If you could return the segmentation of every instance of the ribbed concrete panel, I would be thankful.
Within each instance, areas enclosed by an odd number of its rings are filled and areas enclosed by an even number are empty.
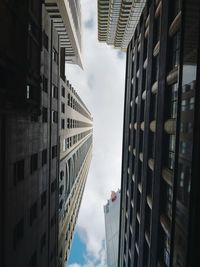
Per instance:
[[[82,68],[81,45],[81,31],[80,19],[81,21],[80,14],[80,8],[78,4],[77,5],[73,4],[69,1],[59,0],[46,0],[45,2],[46,8],[48,12],[50,17],[53,21],[56,29],[60,37],[61,47],[66,47],[66,62],[76,64]],[[66,45],[70,42],[70,46]]]

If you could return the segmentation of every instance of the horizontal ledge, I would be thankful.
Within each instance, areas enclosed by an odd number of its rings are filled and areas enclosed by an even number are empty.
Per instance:
[[[148,165],[151,170],[154,171],[154,160],[150,158],[148,161]]]
[[[152,121],[150,123],[150,129],[154,134],[156,130],[156,120]]]
[[[171,24],[169,30],[169,36],[171,37],[180,29],[182,16],[181,10],[174,19]]]
[[[171,70],[167,76],[166,81],[167,79],[167,84],[170,85],[171,85],[177,82],[178,78],[178,66],[177,66],[172,70]]]
[[[161,5],[162,1],[160,1],[156,9],[155,14],[155,18],[158,18],[161,12]]]
[[[142,99],[145,100],[146,98],[146,90],[144,90],[144,92],[142,94]]]
[[[174,175],[173,171],[168,168],[163,168],[162,172],[162,176],[165,181],[168,185],[172,187],[173,185],[173,175]]]
[[[152,197],[148,195],[147,198],[147,203],[150,209],[152,209]]]
[[[162,214],[160,217],[160,222],[163,229],[168,236],[170,235],[170,220],[166,215]]]
[[[153,53],[154,58],[155,57],[159,54],[160,48],[160,41],[158,41],[154,48]]]
[[[171,135],[174,135],[176,132],[176,120],[174,119],[168,119],[164,124],[164,128],[165,132]]]
[[[155,82],[154,83],[152,86],[151,91],[153,94],[156,94],[158,90],[158,81],[157,81]]]

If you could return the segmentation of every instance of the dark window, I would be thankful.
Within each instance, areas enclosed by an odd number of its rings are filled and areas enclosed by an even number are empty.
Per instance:
[[[55,224],[56,220],[56,214],[54,214],[54,215],[51,219],[51,226],[52,228]]]
[[[71,98],[69,92],[68,94],[68,106],[70,106],[70,100]]]
[[[63,200],[61,200],[59,204],[59,210],[61,210],[63,206]]]
[[[54,193],[56,189],[56,180],[54,180],[51,184],[51,193]]]
[[[57,145],[56,145],[52,147],[52,159],[56,157],[57,157]]]
[[[53,59],[58,65],[58,53],[55,48],[53,48],[52,57],[53,55]]]
[[[14,183],[15,185],[19,182],[23,180],[24,180],[24,160],[19,160],[21,161],[16,161],[18,162],[14,163]]]
[[[65,97],[65,87],[63,86],[62,85],[61,90],[62,97]]]
[[[64,171],[61,171],[60,174],[60,180],[63,180],[64,175]]]
[[[31,33],[36,39],[38,36],[38,29],[36,23],[31,19],[30,18],[28,29],[30,34]]]
[[[64,113],[65,113],[65,104],[63,103],[61,103],[61,112]]]
[[[62,195],[64,187],[62,184],[59,189],[59,194]]]
[[[45,247],[46,243],[46,233],[44,233],[41,238],[40,243],[40,249],[41,255]]]
[[[63,119],[61,119],[61,129],[65,129],[65,120]]]
[[[43,209],[46,204],[46,197],[47,193],[48,192],[44,191],[41,196],[41,211]]]
[[[58,87],[54,85],[52,85],[52,96],[57,99],[58,99]]]
[[[31,154],[30,165],[30,171],[31,175],[35,170],[36,172],[38,165],[38,155],[37,154],[33,154],[32,156]]]
[[[37,265],[37,255],[36,250],[33,255],[32,255],[28,265],[28,267],[36,267]]]
[[[58,121],[58,112],[54,111],[52,111],[52,121],[53,123],[57,123]]]
[[[48,92],[48,80],[44,75],[43,78],[43,91]]]
[[[16,225],[14,228],[14,232],[13,245],[16,250],[17,247],[17,243],[21,240],[23,239],[24,233],[24,219],[22,218]]]
[[[30,211],[30,225],[32,225],[34,221],[37,217],[37,202],[36,202],[31,206]]]
[[[44,149],[42,152],[42,166],[46,164],[47,162],[47,149]]]
[[[43,32],[43,44],[47,51],[48,51],[49,47],[49,40],[48,36],[44,30]]]
[[[71,119],[67,118],[67,128],[70,128],[70,120]]]
[[[43,107],[42,110],[42,120],[43,122],[47,122],[48,120],[48,111],[46,107]]]

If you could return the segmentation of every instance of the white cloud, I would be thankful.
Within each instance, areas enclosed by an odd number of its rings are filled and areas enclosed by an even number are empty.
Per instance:
[[[123,114],[124,92],[125,55],[103,43],[98,43],[97,28],[97,1],[86,0],[82,0],[82,7],[83,25],[87,25],[88,22],[94,22],[94,27],[84,27],[83,32],[83,63],[84,71],[75,66],[66,65],[66,75],[92,114],[94,119],[94,130],[93,157],[80,210],[77,226],[78,232],[82,239],[86,245],[89,258],[89,262],[85,267],[96,266],[101,267],[105,266],[105,257],[100,266],[91,262],[92,257],[99,258],[102,251],[102,242],[105,238],[103,205],[105,205],[107,200],[110,196],[111,190],[117,190],[121,184],[121,166],[122,136]],[[69,267],[78,267],[78,265],[72,265]]]
[[[98,257],[96,258],[92,256],[87,255],[86,259],[85,260],[86,263],[82,264],[74,263],[68,266],[69,267],[107,267],[106,260],[105,250],[103,247],[99,252]]]
[[[69,265],[69,267],[81,267],[81,265],[80,265],[76,263],[74,264]]]

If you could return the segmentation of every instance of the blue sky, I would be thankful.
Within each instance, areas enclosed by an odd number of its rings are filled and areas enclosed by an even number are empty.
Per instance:
[[[90,111],[93,117],[93,153],[92,160],[80,209],[76,227],[76,234],[74,244],[71,249],[72,257],[70,261],[69,267],[106,267],[105,236],[104,214],[103,208],[110,196],[112,190],[116,190],[120,188],[121,180],[121,163],[122,141],[123,114],[125,74],[125,54],[116,49],[107,45],[108,44],[98,42],[97,25],[97,0],[81,0],[82,10],[82,40],[83,70],[74,65],[66,64],[66,77],[70,82],[78,93]]]
[[[86,247],[84,243],[79,236],[77,232],[76,230],[73,239],[73,241],[70,256],[68,261],[68,265],[75,263],[81,264],[85,264]]]

